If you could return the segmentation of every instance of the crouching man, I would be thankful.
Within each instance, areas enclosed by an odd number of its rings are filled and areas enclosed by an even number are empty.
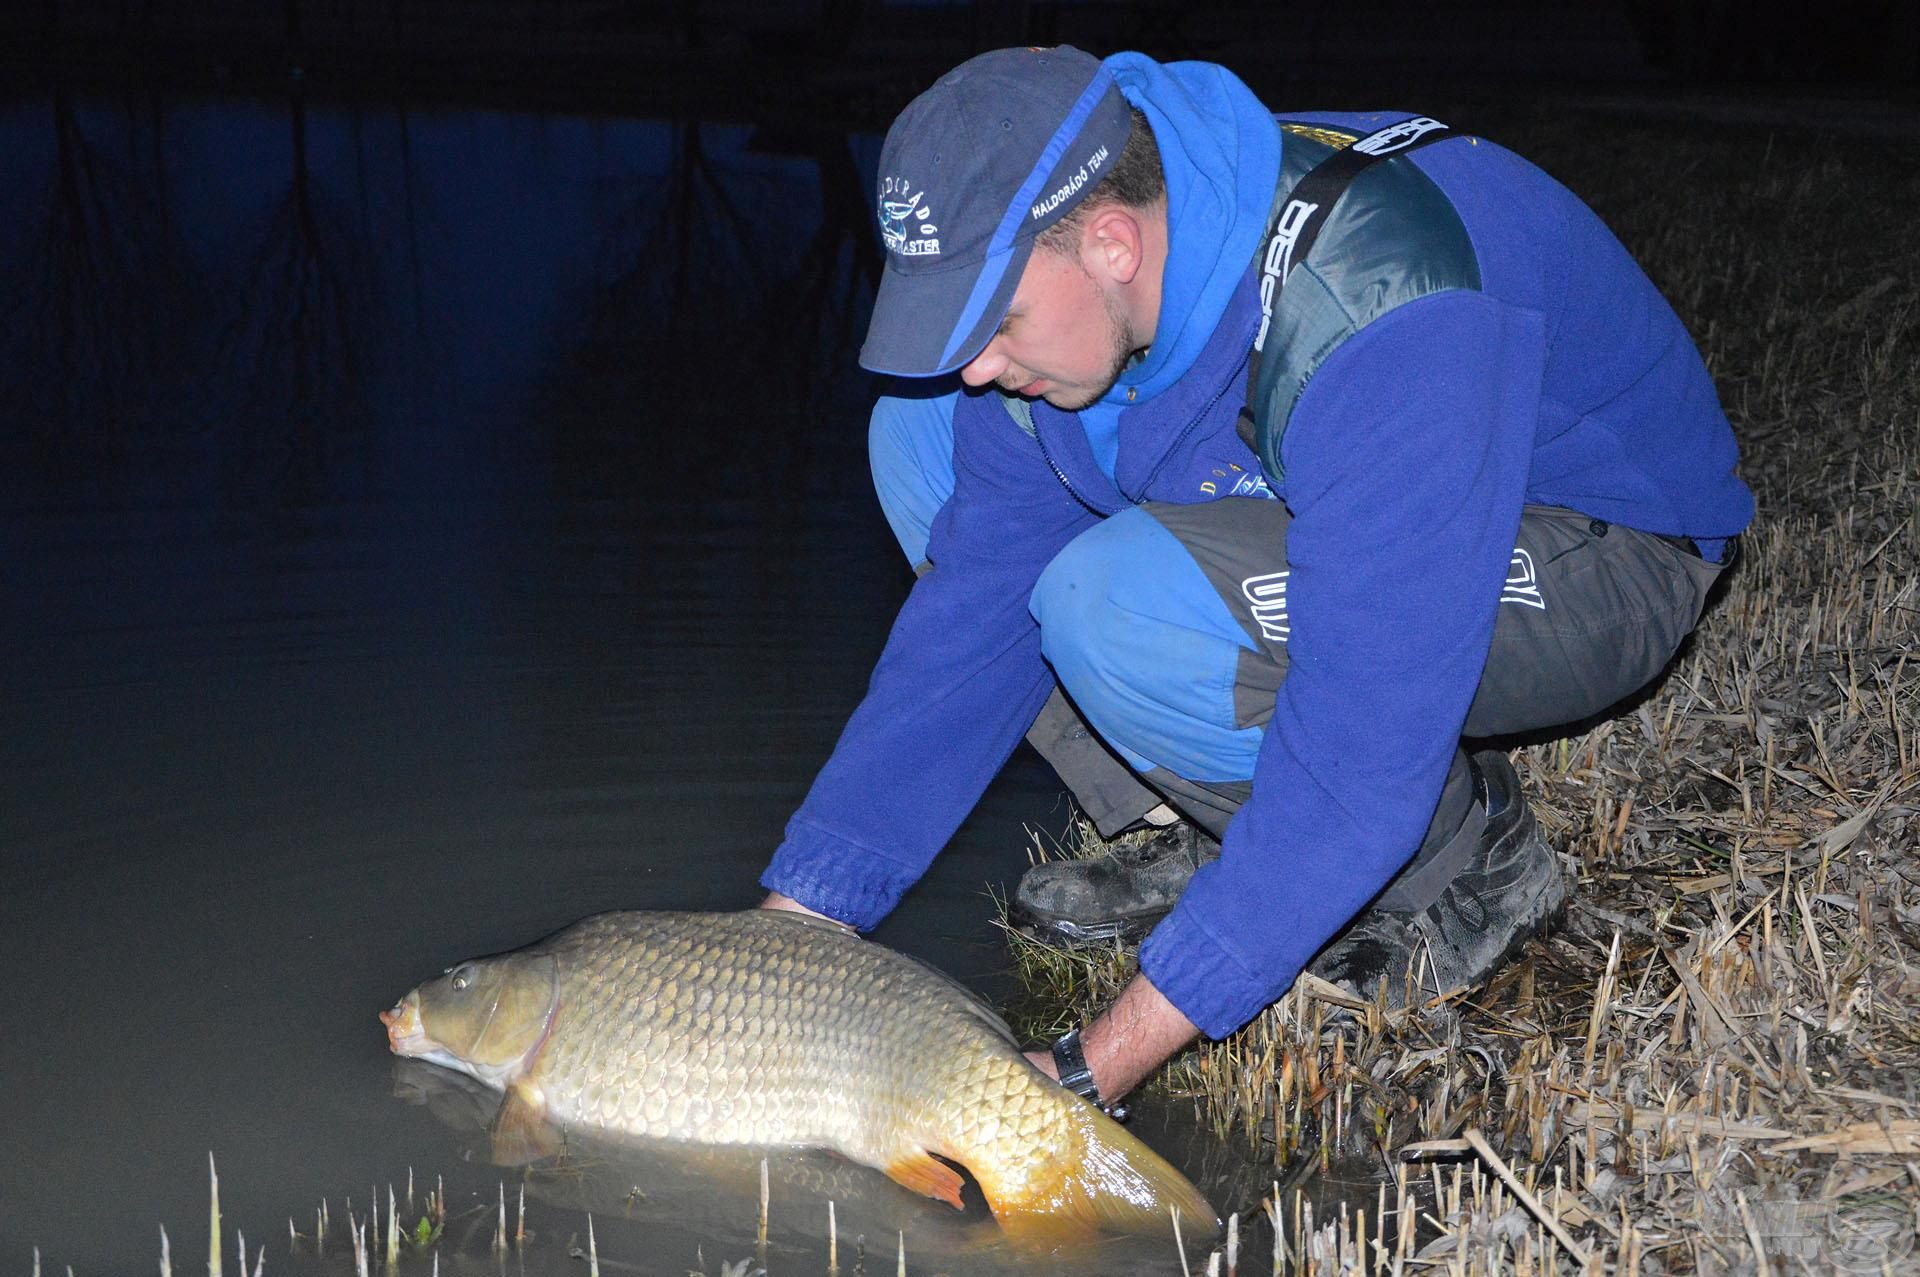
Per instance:
[[[1547,728],[1593,715],[1650,682],[1694,626],[1754,509],[1708,372],[1671,308],[1590,209],[1538,169],[1498,146],[1406,114],[1274,116],[1225,68],[1055,48],[994,51],[959,66],[909,106],[887,135],[876,206],[888,261],[861,363],[906,379],[958,373],[964,391],[881,400],[870,430],[875,479],[894,532],[922,575],[898,617],[869,689],[763,875],[768,901],[870,928],[911,888],[1027,732],[1105,833],[1148,819],[1168,827],[1139,853],[1034,868],[1013,900],[1023,925],[1068,940],[1141,935],[1140,974],[1109,1011],[1035,1061],[1099,1103],[1120,1097],[1198,1033],[1223,1037],[1254,1017],[1308,969],[1362,993],[1475,986],[1559,908],[1567,891],[1504,754],[1463,752],[1461,739]]]

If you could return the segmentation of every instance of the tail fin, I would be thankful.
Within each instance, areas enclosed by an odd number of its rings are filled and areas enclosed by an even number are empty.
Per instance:
[[[1089,1104],[1063,1095],[1066,1103],[1059,1126],[1050,1134],[1054,1144],[1046,1171],[1010,1182],[991,1166],[968,1165],[1002,1228],[1017,1242],[1050,1246],[1087,1239],[1099,1233],[1171,1234],[1176,1209],[1182,1236],[1205,1243],[1218,1235],[1222,1224],[1210,1203],[1184,1175],[1138,1139]]]

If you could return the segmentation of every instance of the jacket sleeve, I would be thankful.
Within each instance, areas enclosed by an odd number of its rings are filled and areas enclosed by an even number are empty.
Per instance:
[[[1291,620],[1290,664],[1256,762],[1251,796],[1228,827],[1220,860],[1198,872],[1177,905],[1141,947],[1142,970],[1206,1034],[1219,1038],[1239,1027],[1284,993],[1310,959],[1410,859],[1431,819],[1488,652],[1498,601],[1519,527],[1547,340],[1541,316],[1465,290],[1433,294],[1389,312],[1349,339],[1324,362],[1298,403],[1285,439]]]
[[[1095,519],[1056,479],[1033,439],[1021,431],[993,396],[960,395],[954,415],[954,493],[933,521],[927,553],[934,567],[918,580],[897,617],[870,684],[761,878],[762,885],[864,930],[877,924],[917,880],[966,817],[1027,730],[1052,687],[1028,604],[1033,586],[1048,560]]]

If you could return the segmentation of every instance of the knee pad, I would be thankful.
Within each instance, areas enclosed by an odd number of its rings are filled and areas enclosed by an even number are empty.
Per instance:
[[[1071,541],[1044,570],[1031,595],[1029,608],[1041,627],[1042,650],[1066,690],[1095,729],[1138,771],[1159,767],[1200,782],[1240,780],[1250,777],[1262,729],[1239,727],[1234,694],[1242,653],[1253,647],[1206,576],[1180,541],[1144,509],[1132,508],[1110,518]]]

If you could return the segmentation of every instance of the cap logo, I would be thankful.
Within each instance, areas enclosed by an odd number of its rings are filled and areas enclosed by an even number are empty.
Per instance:
[[[939,227],[933,222],[924,189],[914,190],[906,178],[888,176],[882,180],[878,213],[882,240],[887,251],[906,257],[938,256],[940,252]]]
[[[1108,157],[1108,147],[1103,144],[1094,151],[1075,173],[1043,199],[1032,206],[1030,216],[1031,220],[1038,220],[1045,217],[1073,197],[1091,181],[1095,178]]]

